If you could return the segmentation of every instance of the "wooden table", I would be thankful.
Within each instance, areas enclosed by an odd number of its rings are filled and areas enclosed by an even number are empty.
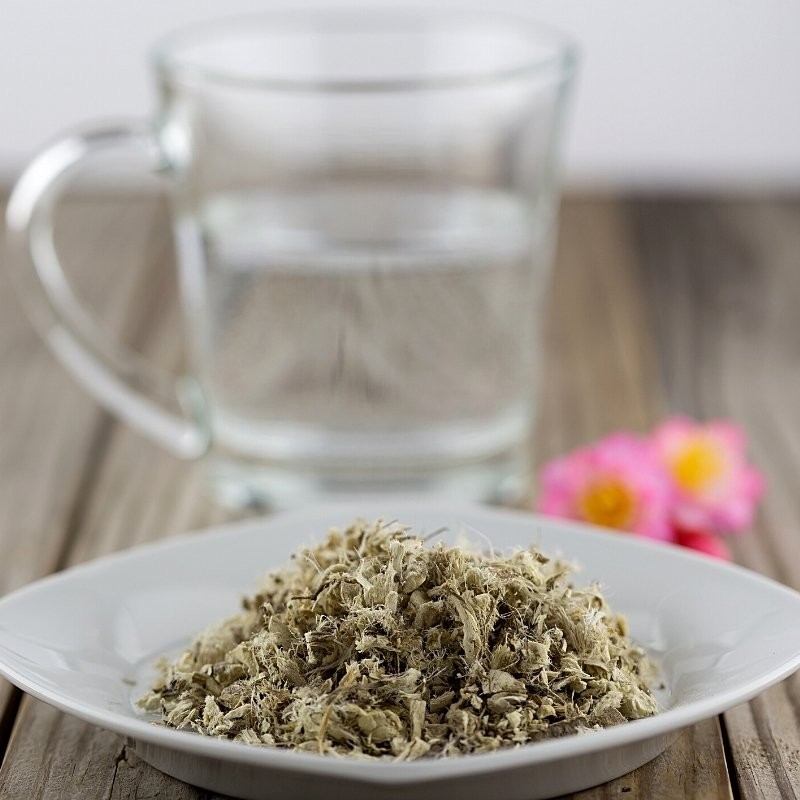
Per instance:
[[[643,431],[671,411],[700,417],[732,416],[750,432],[753,459],[767,474],[770,488],[754,533],[732,543],[737,561],[800,589],[800,202],[794,199],[688,199],[571,197],[565,204],[549,322],[537,452],[540,461],[620,427]],[[3,270],[0,274],[0,417],[4,422],[0,450],[0,594],[46,574],[104,553],[226,519],[207,496],[199,466],[177,462],[117,423],[97,407],[58,366],[26,323]],[[145,196],[82,198],[66,204],[56,235],[81,294],[98,309],[108,326],[167,367],[176,368],[182,358],[169,236],[162,205]],[[582,798],[771,798],[800,796],[800,674],[746,704],[686,731],[667,752],[636,772],[578,796]],[[140,761],[116,736],[64,715],[0,682],[0,798],[49,798],[206,798],[210,795],[167,777]]]

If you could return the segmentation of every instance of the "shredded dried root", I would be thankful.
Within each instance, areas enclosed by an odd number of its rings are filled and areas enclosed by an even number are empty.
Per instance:
[[[244,612],[202,633],[174,663],[161,662],[159,682],[139,703],[146,710],[160,712],[167,726],[248,743],[360,757],[416,758],[480,752],[608,726],[657,713],[657,704],[646,683],[653,669],[643,650],[629,641],[625,619],[612,613],[596,586],[576,590],[568,581],[569,567],[529,548],[505,557],[481,554],[439,544],[428,548],[402,524],[373,522],[356,521],[344,531],[333,529],[319,546],[299,551],[290,567],[269,574],[257,595],[244,601]]]

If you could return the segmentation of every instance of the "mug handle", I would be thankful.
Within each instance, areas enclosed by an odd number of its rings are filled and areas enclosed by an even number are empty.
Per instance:
[[[119,342],[109,340],[75,296],[64,273],[54,246],[52,217],[54,208],[64,189],[88,162],[107,154],[137,155],[151,172],[164,172],[170,170],[153,133],[144,126],[116,126],[73,133],[55,142],[36,156],[17,181],[7,205],[6,217],[11,269],[19,294],[34,325],[59,360],[98,401],[133,428],[161,444],[177,456],[188,459],[202,456],[211,444],[205,401],[197,381],[192,376],[171,376]]]

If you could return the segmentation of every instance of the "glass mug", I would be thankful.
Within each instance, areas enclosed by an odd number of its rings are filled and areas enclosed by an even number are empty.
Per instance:
[[[55,354],[108,409],[182,458],[207,456],[216,488],[229,505],[291,506],[318,497],[380,491],[429,491],[482,500],[516,500],[528,487],[540,316],[558,210],[557,162],[567,93],[575,67],[574,51],[562,37],[523,18],[468,11],[305,9],[198,26],[168,38],[154,55],[161,105],[152,125],[98,129],[69,135],[37,156],[17,182],[6,213],[17,279],[28,309]],[[100,332],[71,292],[53,247],[51,213],[62,188],[89,161],[105,154],[123,154],[167,175],[192,375],[167,376]]]

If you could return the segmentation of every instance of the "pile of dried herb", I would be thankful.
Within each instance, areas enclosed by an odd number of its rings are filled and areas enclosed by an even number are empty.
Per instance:
[[[439,544],[430,547],[399,524],[356,522],[344,531],[333,529],[319,546],[299,551],[290,567],[268,575],[260,592],[246,600],[241,614],[201,634],[175,663],[163,663],[159,684],[139,702],[145,709],[161,712],[165,725],[249,743],[358,756],[402,759],[479,752],[608,725],[655,714],[658,706],[647,686],[648,659],[626,636],[626,621],[611,612],[596,586],[578,590],[568,583],[568,567],[528,548],[506,557],[481,554]]]

